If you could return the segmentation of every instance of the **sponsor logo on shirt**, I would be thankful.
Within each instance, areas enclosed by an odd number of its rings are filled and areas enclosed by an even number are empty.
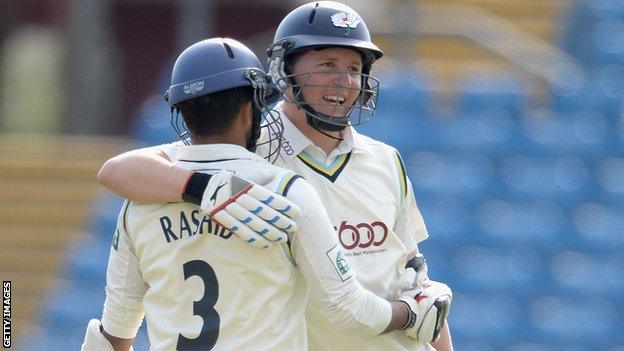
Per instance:
[[[341,248],[335,245],[333,248],[326,252],[326,254],[332,264],[336,270],[342,281],[349,279],[353,274],[353,272],[347,261],[344,257],[345,256]]]
[[[284,138],[282,140],[281,146],[283,151],[288,155],[292,155],[294,152],[294,150],[289,141]]]
[[[338,238],[341,245],[345,250],[349,251],[361,249],[373,249],[383,245],[387,238],[388,234],[388,229],[385,223],[381,221],[377,221],[370,223],[363,223],[351,224],[346,221],[342,221],[340,225],[334,227],[338,234]],[[380,250],[374,250],[377,252],[385,251],[385,249]]]

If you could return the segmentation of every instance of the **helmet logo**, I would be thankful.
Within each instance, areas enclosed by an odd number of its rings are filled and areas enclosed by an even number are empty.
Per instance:
[[[183,86],[183,90],[186,95],[193,94],[194,94],[203,90],[205,85],[203,80],[196,82],[187,84]]]
[[[344,36],[349,36],[350,32],[350,29],[355,29],[360,22],[359,18],[355,14],[351,13],[339,12],[331,16],[332,23],[335,27],[348,28]]]

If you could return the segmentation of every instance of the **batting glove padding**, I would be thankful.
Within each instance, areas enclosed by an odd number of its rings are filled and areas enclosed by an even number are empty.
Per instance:
[[[241,239],[254,246],[265,249],[274,243],[286,242],[289,234],[295,232],[297,228],[293,219],[301,214],[299,207],[284,197],[269,190],[260,185],[240,177],[231,172],[221,171],[211,176],[201,202],[201,209],[212,219],[230,230]]]
[[[408,306],[410,310],[410,318],[404,329],[407,335],[421,342],[433,342],[437,340],[448,315],[452,298],[452,293],[449,287],[443,283],[428,280],[426,287],[418,287],[401,293],[400,300],[405,302]]]

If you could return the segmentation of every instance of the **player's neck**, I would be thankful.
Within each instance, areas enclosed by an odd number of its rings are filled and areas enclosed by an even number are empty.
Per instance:
[[[191,139],[193,145],[212,144],[232,144],[241,146],[245,147],[246,143],[244,137],[238,135],[223,134],[219,135],[203,136],[192,135]]]
[[[341,140],[335,138],[342,138],[342,132],[338,131],[327,131],[325,133],[334,137],[334,138],[328,136],[322,133],[307,123],[307,118],[305,114],[302,110],[298,109],[292,104],[285,104],[283,111],[288,118],[297,128],[300,131],[314,143],[314,145],[320,148],[328,155],[339,145]]]

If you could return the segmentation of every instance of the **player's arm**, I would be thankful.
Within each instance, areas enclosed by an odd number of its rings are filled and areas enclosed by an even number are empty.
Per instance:
[[[115,351],[122,350],[126,351],[135,337],[144,317],[143,298],[147,290],[147,286],[142,277],[139,264],[139,260],[135,253],[131,238],[128,233],[128,216],[132,209],[132,202],[126,201],[122,207],[119,215],[110,253],[106,281],[106,299],[104,305],[101,326],[95,326],[96,320],[92,320],[89,324],[84,346],[83,351],[98,351],[103,350],[108,351],[106,341]],[[90,346],[95,348],[84,348]]]
[[[296,224],[291,218],[299,216],[299,208],[286,199],[261,186],[272,179],[272,173],[270,179],[266,179],[266,175],[259,173],[249,180],[237,178],[232,173],[225,171],[218,172],[211,175],[184,169],[171,162],[169,156],[163,149],[175,154],[175,147],[170,144],[161,146],[130,151],[115,157],[105,162],[98,174],[100,183],[120,196],[142,203],[188,202],[200,206],[202,210],[212,218],[231,230],[238,237],[256,247],[265,248],[278,241],[285,240],[287,234],[296,230]]]
[[[164,152],[156,147],[132,150],[111,158],[105,162],[98,173],[98,181],[108,189],[122,197],[144,203],[155,203],[182,202],[182,194],[189,178],[193,172],[175,166]]]
[[[446,322],[440,332],[440,336],[438,340],[434,342],[431,343],[434,348],[438,351],[453,351],[452,341],[450,333],[450,330],[448,326],[448,322]]]
[[[410,315],[407,305],[399,301],[387,301],[364,289],[357,280],[336,239],[335,231],[315,190],[302,179],[297,179],[289,189],[288,197],[301,206],[303,214],[297,219],[298,231],[292,238],[291,249],[296,262],[307,283],[311,298],[315,300],[329,320],[336,328],[364,335],[376,335],[398,329],[406,325]]]

